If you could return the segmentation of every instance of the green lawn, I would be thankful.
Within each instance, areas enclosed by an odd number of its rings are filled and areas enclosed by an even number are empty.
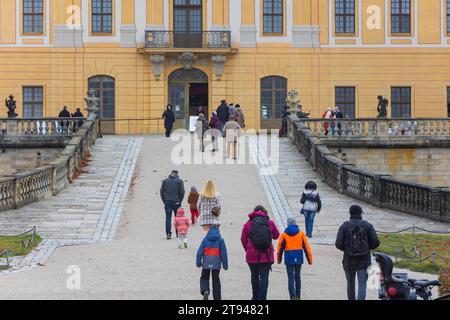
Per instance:
[[[434,252],[446,258],[450,258],[450,235],[420,234],[405,233],[403,234],[394,234],[390,235],[382,234],[380,236],[381,246],[375,250],[398,258],[398,260],[395,264],[396,267],[425,273],[438,274],[441,270],[448,269],[450,266],[448,262],[436,257],[434,264],[431,258],[422,262],[416,262],[429,256]],[[414,253],[413,249],[414,245],[415,240],[417,250],[422,252],[421,258]],[[401,255],[412,258],[413,261],[409,261],[401,257]]]
[[[10,256],[17,256],[26,255],[42,241],[41,237],[38,235],[36,235],[34,241],[26,248],[22,254],[22,247],[21,243],[22,239],[25,241],[25,245],[29,237],[31,240],[32,234],[23,236],[11,236],[13,237],[5,236],[0,236],[0,252],[8,249],[12,250]]]

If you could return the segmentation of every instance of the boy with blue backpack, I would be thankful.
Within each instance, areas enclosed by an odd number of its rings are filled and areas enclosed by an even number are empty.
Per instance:
[[[228,270],[228,262],[227,251],[224,239],[221,237],[218,225],[212,225],[197,251],[196,263],[197,267],[202,268],[202,272],[200,280],[200,284],[201,294],[205,300],[209,300],[210,288],[209,279],[212,274],[213,300],[221,300],[221,286],[219,274],[222,266],[224,270]]]

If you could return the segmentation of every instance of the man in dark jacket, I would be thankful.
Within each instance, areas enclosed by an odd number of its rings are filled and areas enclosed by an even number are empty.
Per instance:
[[[73,114],[72,115],[73,118],[84,118],[84,117],[83,113],[82,113],[80,108],[77,108],[75,113]],[[77,127],[81,127],[83,124],[83,120],[79,120],[76,127],[75,124],[73,129],[75,133]]]
[[[222,100],[221,103],[217,109],[217,114],[220,121],[221,126],[220,129],[223,134],[223,128],[226,122],[229,120],[230,116],[229,106],[227,104],[225,100]]]
[[[185,194],[184,183],[179,177],[177,170],[173,170],[169,177],[165,179],[162,183],[160,191],[160,195],[162,200],[164,204],[166,216],[166,231],[167,239],[171,239],[172,233],[172,211],[174,216],[176,216],[176,211],[180,208]]]
[[[67,110],[67,106],[65,106],[64,105],[63,110],[61,110],[58,117],[61,118],[70,118],[71,116],[70,112]],[[60,124],[61,128],[62,126],[62,131],[66,132],[67,130],[68,132],[69,122],[67,121],[61,121]]]
[[[371,263],[371,258],[370,251],[375,249],[381,244],[374,228],[370,223],[362,220],[363,209],[357,205],[352,205],[350,209],[350,220],[342,224],[338,232],[336,243],[336,248],[344,252],[343,261],[343,267],[346,275],[347,283],[347,294],[349,300],[356,300],[355,295],[355,277],[358,276],[358,300],[365,300],[366,296],[366,291],[368,276],[367,270]]]

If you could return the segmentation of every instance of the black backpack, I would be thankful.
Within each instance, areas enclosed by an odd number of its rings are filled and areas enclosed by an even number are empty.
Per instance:
[[[251,226],[249,238],[256,250],[267,253],[270,248],[272,241],[272,232],[269,223],[268,217],[258,216],[252,220],[252,226]]]
[[[370,254],[370,250],[367,233],[363,223],[357,222],[350,222],[349,225],[345,245],[345,251],[347,255],[351,258],[360,258],[366,256]]]

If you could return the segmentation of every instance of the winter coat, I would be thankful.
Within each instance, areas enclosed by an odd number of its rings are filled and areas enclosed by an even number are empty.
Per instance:
[[[241,128],[239,124],[236,121],[232,120],[230,121],[228,121],[223,128],[223,132],[224,136],[225,137],[227,142],[230,142],[237,141],[237,138],[241,136]]]
[[[229,117],[237,118],[237,110],[234,106],[230,106],[232,107],[229,107]]]
[[[161,186],[160,193],[161,198],[164,203],[167,201],[182,202],[185,194],[184,183],[179,177],[179,176],[175,174],[171,174],[169,177],[164,180]]]
[[[213,227],[209,229],[209,230],[205,238],[204,238],[197,251],[196,262],[197,267],[203,267],[203,269],[220,270],[222,265],[225,270],[229,269],[228,268],[228,260],[227,251],[224,239],[221,236],[218,227]]]
[[[312,265],[313,261],[313,257],[306,235],[301,231],[297,225],[292,225],[287,227],[280,237],[278,242],[277,255],[277,262],[281,263],[283,254],[284,252],[284,259],[286,265],[300,265],[304,263],[303,255],[305,255],[309,264]]]
[[[269,263],[274,264],[274,248],[272,243],[268,253],[257,251],[250,239],[250,232],[252,224],[253,219],[258,216],[267,216],[264,212],[260,211],[250,213],[249,217],[249,221],[244,224],[241,236],[241,242],[244,249],[246,253],[246,261],[248,264]],[[272,234],[272,239],[277,240],[280,235],[278,230],[275,224],[272,220],[269,220],[269,224]]]
[[[364,230],[367,236],[369,248],[372,250],[376,249],[380,244],[377,234],[374,228],[371,224],[366,221],[362,220],[362,216],[352,216],[349,221],[344,222],[339,229],[336,240],[335,244],[336,248],[344,252],[343,263],[344,269],[364,269],[368,268],[371,264],[371,256],[368,252],[367,256],[355,258],[348,257],[345,246],[351,224],[360,224]]]
[[[189,226],[190,225],[189,218],[188,218],[183,214],[185,213],[177,213],[174,222],[174,226],[177,232],[177,234],[182,235],[188,234]]]
[[[230,116],[229,112],[229,108],[227,104],[225,103],[224,103],[220,105],[219,106],[216,112],[221,123],[224,124],[229,120],[229,116]]]
[[[162,118],[164,118],[164,125],[165,129],[172,129],[173,125],[173,124],[175,121],[175,115],[173,111],[174,110],[167,110],[163,113]]]
[[[236,120],[240,126],[241,128],[245,128],[245,118],[243,112],[241,108],[236,108]]]
[[[196,128],[195,130],[197,135],[199,139],[203,139],[202,138],[207,130],[209,129],[208,120],[207,122],[206,118],[202,118],[204,119],[198,119],[196,123]]]
[[[319,193],[315,190],[305,190],[302,195],[300,202],[304,205],[302,210],[309,212],[320,212],[321,210],[321,206],[322,206],[320,197]]]
[[[212,136],[217,137],[220,135],[220,129],[221,127],[219,118],[216,116],[212,116],[211,121],[210,119],[209,125],[211,129],[211,132]]]
[[[215,198],[207,198],[200,195],[199,200],[197,206],[200,215],[199,218],[199,223],[201,226],[206,225],[220,225],[220,216],[218,217],[212,214],[212,209],[213,207],[217,207],[221,208],[221,201],[219,193]]]
[[[199,193],[197,192],[193,192],[191,191],[188,197],[188,199],[187,201],[190,206],[190,209],[192,210],[199,209],[197,208],[197,204],[199,197]]]
[[[63,109],[59,114],[59,118],[70,118],[71,116],[70,112],[66,109]]]

